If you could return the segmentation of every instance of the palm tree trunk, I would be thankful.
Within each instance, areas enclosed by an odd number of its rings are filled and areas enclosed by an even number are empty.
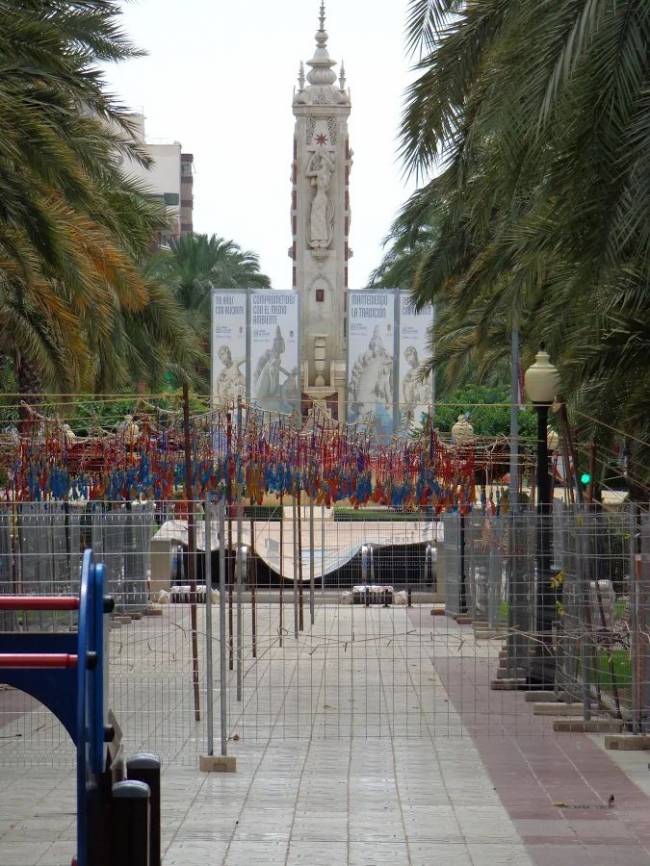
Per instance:
[[[42,391],[42,385],[40,377],[35,367],[22,354],[16,353],[16,376],[20,398],[20,407],[19,411],[21,434],[26,437],[32,433],[37,419],[28,407],[38,401]]]

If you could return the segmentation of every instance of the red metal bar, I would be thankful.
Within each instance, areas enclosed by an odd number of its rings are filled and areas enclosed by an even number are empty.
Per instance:
[[[26,610],[49,611],[73,611],[79,609],[79,598],[66,596],[0,596],[0,610]]]
[[[78,661],[78,656],[73,654],[57,653],[12,653],[10,654],[0,654],[0,669],[65,669],[76,668]]]

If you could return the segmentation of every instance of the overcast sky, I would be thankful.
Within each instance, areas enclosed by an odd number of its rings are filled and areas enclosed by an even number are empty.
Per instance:
[[[290,170],[293,128],[292,95],[300,60],[311,59],[320,0],[133,0],[124,6],[123,26],[137,45],[149,52],[147,57],[107,69],[108,84],[131,109],[144,111],[148,140],[177,140],[195,156],[195,231],[224,235],[259,253],[263,270],[270,275],[275,288],[290,288]],[[355,162],[352,176],[351,287],[363,287],[381,256],[381,243],[395,214],[414,187],[403,178],[397,154],[397,139],[403,93],[411,75],[404,45],[407,0],[327,0],[327,25],[330,55],[338,61],[344,58],[352,95],[351,140]]]

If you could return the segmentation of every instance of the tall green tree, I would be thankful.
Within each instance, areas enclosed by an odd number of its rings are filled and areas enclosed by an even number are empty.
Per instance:
[[[552,3],[522,0],[410,0],[408,30],[410,46],[418,55],[418,76],[408,91],[402,127],[402,152],[406,166],[424,181],[399,218],[404,232],[425,224],[439,225],[438,235],[418,258],[411,286],[419,304],[436,300],[444,311],[442,340],[447,358],[490,353],[493,360],[507,357],[513,320],[522,328],[526,361],[544,340],[561,368],[564,389],[578,409],[596,420],[601,432],[615,426],[650,442],[650,390],[642,385],[650,374],[650,120],[650,5],[644,0],[558,0]]]
[[[203,351],[201,360],[197,366],[198,374],[206,381],[210,363],[209,357],[211,312],[211,292],[213,288],[233,289],[238,288],[270,288],[270,279],[260,271],[259,257],[254,253],[243,249],[232,240],[226,240],[216,235],[195,234],[184,237],[172,243],[170,250],[162,250],[151,258],[147,273],[171,290],[177,303],[183,308],[190,326],[200,341]]]
[[[139,264],[156,232],[166,225],[165,212],[145,198],[144,191],[121,173],[116,156],[121,154],[147,162],[132,134],[130,116],[106,90],[98,64],[128,59],[138,53],[119,28],[120,3],[105,0],[0,0],[0,295],[0,353],[14,362],[19,390],[24,394],[44,387],[63,390],[126,387],[150,377],[149,359],[138,349],[144,335],[157,336],[156,353],[187,365],[195,352],[190,331],[179,308],[161,286],[153,286],[144,276]]]

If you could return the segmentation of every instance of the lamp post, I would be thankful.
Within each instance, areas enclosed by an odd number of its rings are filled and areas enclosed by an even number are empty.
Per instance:
[[[537,642],[535,656],[530,674],[530,680],[538,685],[551,686],[554,680],[554,660],[552,652],[552,629],[555,616],[554,591],[551,585],[551,541],[552,489],[549,462],[548,435],[548,413],[559,386],[559,374],[542,345],[534,363],[525,373],[525,388],[527,396],[533,403],[537,416],[537,500],[536,571],[537,576],[535,605]]]

